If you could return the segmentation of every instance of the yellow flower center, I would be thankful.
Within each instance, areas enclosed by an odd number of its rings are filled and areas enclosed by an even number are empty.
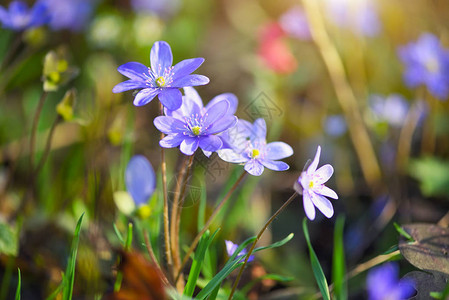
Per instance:
[[[260,155],[260,151],[257,149],[253,149],[252,152],[251,156],[252,158],[256,158]]]
[[[165,80],[166,79],[162,76],[161,76],[156,79],[156,83],[158,87],[164,87],[166,83]]]
[[[314,182],[312,181],[309,182],[309,187],[310,189],[313,188],[314,184]]]
[[[197,126],[194,126],[192,129],[192,133],[196,136],[198,136],[199,135],[201,131],[201,127]]]
[[[439,63],[437,59],[433,58],[429,58],[425,63],[426,69],[431,73],[437,73],[439,70]]]

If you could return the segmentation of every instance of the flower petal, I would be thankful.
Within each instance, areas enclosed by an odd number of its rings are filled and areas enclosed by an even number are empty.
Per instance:
[[[235,126],[237,122],[237,117],[236,117],[232,115],[228,115],[216,121],[208,128],[207,133],[209,134],[213,134],[225,131]]]
[[[251,159],[245,164],[244,169],[250,174],[254,176],[259,176],[263,173],[264,169],[264,167],[261,163],[254,159]]]
[[[204,115],[204,126],[208,127],[221,118],[226,112],[230,104],[226,101],[220,101],[220,102],[207,108]]]
[[[229,104],[229,108],[228,109],[227,114],[233,115],[236,113],[238,104],[238,100],[236,96],[234,94],[230,93],[226,93],[218,95],[211,100],[206,106],[206,108],[207,108],[217,103],[218,102],[225,100],[227,100]]]
[[[188,75],[195,71],[204,61],[204,58],[193,58],[191,59],[187,59],[180,62],[175,65],[172,72],[173,72],[173,80],[176,80],[180,78]]]
[[[177,89],[169,88],[167,88],[162,90],[158,96],[158,97],[160,101],[167,109],[171,110],[175,110],[181,107],[182,103],[182,96],[181,92]]]
[[[160,90],[159,89],[148,88],[141,90],[135,97],[133,103],[136,106],[142,106],[150,102],[155,96],[159,94]]]
[[[284,162],[280,161],[275,161],[267,159],[261,159],[263,160],[258,160],[267,168],[276,171],[284,171],[289,169],[289,165]]]
[[[119,93],[130,90],[136,89],[147,88],[147,84],[145,82],[132,80],[127,80],[116,85],[112,90],[113,93]]]
[[[315,213],[315,208],[311,199],[310,194],[307,190],[304,190],[303,193],[303,204],[306,215],[309,219],[313,221],[315,219],[316,211]]]
[[[236,152],[231,149],[222,149],[217,151],[219,157],[223,160],[227,162],[234,163],[243,163],[248,161],[248,159],[244,157],[240,154]]]
[[[181,77],[175,80],[171,83],[171,86],[174,87],[180,88],[190,86],[198,86],[208,84],[210,80],[209,79],[208,77],[202,75],[192,74],[193,75],[189,75]]]
[[[199,143],[199,139],[196,137],[187,137],[181,142],[180,147],[180,149],[183,154],[188,155],[193,155],[196,150],[197,150]]]
[[[214,152],[218,150],[222,147],[222,141],[219,137],[212,135],[208,135],[210,136],[201,136],[199,140],[199,147],[204,150],[207,151]]]
[[[173,58],[171,49],[168,43],[162,41],[158,41],[153,44],[150,54],[151,69],[159,75],[167,68],[172,66]]]
[[[290,156],[294,153],[292,147],[287,144],[283,142],[273,142],[267,144],[266,148],[267,154],[266,152],[266,157],[271,160],[277,160],[285,158]]]
[[[184,139],[185,139],[185,135],[181,134],[172,134],[165,137],[161,140],[160,139],[159,145],[164,148],[173,148],[179,146]]]
[[[146,81],[148,77],[148,67],[140,63],[136,62],[128,62],[118,67],[118,72],[127,77],[133,80],[138,81],[142,81],[140,80]]]
[[[308,166],[307,173],[310,174],[314,172],[315,172],[318,165],[321,151],[321,147],[319,146],[318,146],[316,154],[313,161],[309,167]]]
[[[154,124],[157,129],[166,134],[182,134],[185,130],[185,123],[175,118],[167,116],[159,116],[154,119]]]
[[[332,204],[328,199],[323,196],[319,195],[315,193],[311,192],[310,194],[313,204],[328,218],[332,217],[334,213],[334,210]]]
[[[125,181],[128,192],[129,192],[137,205],[145,204],[153,193],[156,187],[156,177],[153,169],[149,161],[142,155],[137,155],[132,157],[127,166],[125,173]]]
[[[334,171],[333,167],[329,164],[326,164],[314,172],[313,177],[314,183],[318,184],[322,184],[328,181],[329,179],[332,175]]]
[[[184,92],[184,97],[188,99],[192,102],[197,104],[198,107],[203,108],[203,103],[201,98],[195,88],[188,86],[190,87],[185,87],[183,88]],[[193,112],[196,113],[198,112]]]
[[[258,118],[260,119],[256,119],[252,126],[251,131],[251,140],[257,139],[261,139],[265,140],[266,138],[266,134],[267,130],[266,127],[266,123],[264,119],[262,118]]]
[[[335,199],[338,199],[338,194],[337,196],[336,192],[329,188],[323,185],[319,190],[319,194]]]

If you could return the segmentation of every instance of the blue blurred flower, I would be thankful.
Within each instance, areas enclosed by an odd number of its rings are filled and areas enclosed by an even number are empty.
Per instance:
[[[166,148],[171,148],[180,146],[180,151],[186,155],[193,155],[199,146],[208,155],[220,149],[223,144],[222,140],[216,134],[235,126],[237,119],[234,115],[236,103],[229,94],[220,95],[216,97],[204,107],[201,99],[195,89],[187,86],[184,90],[185,94],[180,108],[176,110],[165,109],[166,116],[160,116],[154,119],[155,128],[168,135],[160,141],[160,146]]]
[[[333,167],[329,164],[324,165],[317,170],[319,160],[322,147],[318,146],[315,157],[313,161],[306,171],[302,172],[294,186],[295,189],[298,193],[303,195],[303,201],[305,213],[310,220],[315,220],[315,206],[328,218],[333,216],[334,212],[332,204],[326,197],[329,197],[334,199],[338,199],[338,195],[331,189],[325,186],[324,183],[327,182],[332,175],[334,171]]]
[[[324,131],[329,135],[333,137],[339,137],[346,133],[347,129],[347,125],[345,120],[343,116],[341,115],[329,115],[324,121]]]
[[[164,18],[172,16],[179,10],[181,2],[180,0],[131,0],[131,3],[133,10],[139,13],[144,12],[148,12],[156,15],[160,17]]]
[[[282,29],[291,36],[303,40],[309,40],[311,37],[309,26],[307,19],[301,7],[297,6],[294,6],[282,15],[279,20]]]
[[[130,62],[122,65],[118,68],[118,72],[131,79],[124,82],[117,84],[113,89],[114,94],[129,90],[138,89],[143,89],[137,93],[134,99],[134,105],[138,106],[142,106],[150,102],[157,95],[162,104],[169,110],[177,110],[182,105],[182,95],[178,88],[208,84],[209,80],[206,76],[201,75],[191,74],[194,71],[204,62],[204,58],[194,58],[184,60],[172,67],[173,59],[172,52],[169,44],[163,41],[159,41],[154,43],[150,53],[151,69],[142,64],[137,62]]]
[[[235,244],[231,241],[225,240],[226,248],[228,256],[232,256],[235,252],[239,246],[238,244]],[[237,258],[243,256],[247,254],[247,250],[245,249],[243,249],[239,254],[238,252]],[[250,255],[248,262],[250,262],[254,260],[254,255]],[[239,262],[243,262],[245,260],[243,259]]]
[[[94,7],[95,1],[91,0],[41,0],[41,2],[47,5],[49,10],[50,16],[50,21],[49,25],[52,30],[62,30],[66,29],[74,31],[79,31],[85,28],[89,21],[91,17]]]
[[[432,34],[425,33],[415,42],[409,43],[408,45],[398,48],[399,55],[406,68],[403,77],[405,82],[408,87],[415,87],[424,84],[433,96],[441,100],[447,100],[449,93],[449,52],[447,49],[443,48],[438,38]]]
[[[356,1],[350,0],[324,0],[326,5],[329,17],[337,26],[352,30],[357,34],[370,37],[378,35],[381,29],[381,23],[378,15],[377,8],[373,0],[360,0]]]
[[[250,174],[254,176],[260,176],[263,172],[265,167],[272,170],[279,171],[284,171],[289,169],[289,165],[284,162],[278,160],[291,156],[294,150],[287,144],[283,142],[272,142],[267,144],[266,139],[266,123],[264,119],[260,118],[252,124],[243,120],[239,120],[237,126],[221,136],[225,143],[229,148],[220,150],[218,152],[219,157],[225,161],[233,163],[240,163],[244,164],[244,169]]]
[[[384,97],[377,95],[372,95],[369,100],[370,107],[372,112],[377,120],[383,122],[383,121],[387,122],[390,126],[401,127],[408,113],[410,106],[405,98],[398,94],[393,94],[386,97]]]
[[[156,176],[154,171],[149,161],[142,155],[134,155],[130,160],[127,166],[125,173],[125,183],[128,191],[131,195],[136,205],[139,206],[145,204],[154,192],[156,187]]]
[[[407,299],[413,295],[415,291],[414,286],[414,282],[408,279],[398,280],[399,270],[397,264],[392,263],[388,263],[373,269],[368,273],[367,280],[368,295],[370,300],[394,300]]]
[[[33,7],[29,8],[25,2],[21,1],[13,1],[9,4],[8,11],[2,6],[0,6],[0,21],[4,28],[10,29],[16,31],[20,31],[39,26],[43,25],[47,23],[49,19],[47,7],[44,3],[36,3]]]

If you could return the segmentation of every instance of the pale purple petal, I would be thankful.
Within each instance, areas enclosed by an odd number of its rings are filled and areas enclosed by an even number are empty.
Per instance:
[[[208,108],[206,111],[204,119],[204,125],[207,127],[215,122],[217,122],[226,112],[230,104],[226,101],[221,101],[216,104]]]
[[[160,139],[159,145],[164,148],[173,148],[179,146],[184,139],[185,139],[185,135],[181,134],[173,134],[165,137],[161,140]]]
[[[225,240],[226,248],[228,256],[232,256],[237,249],[238,247],[238,245],[233,243],[232,241]]]
[[[258,118],[260,119],[256,119],[253,125],[251,130],[252,132],[251,139],[261,139],[265,140],[266,138],[266,131],[267,133],[266,123],[264,119],[262,118]]]
[[[151,69],[159,75],[167,68],[172,66],[173,58],[171,49],[168,43],[162,41],[158,41],[153,44],[150,54]]]
[[[214,152],[218,150],[222,147],[222,141],[219,137],[212,135],[208,135],[210,136],[201,136],[199,139],[199,147],[204,150],[207,151]]]
[[[336,192],[329,188],[323,185],[317,192],[322,195],[325,196],[335,199],[338,199],[338,194],[337,196]]]
[[[172,87],[176,87],[180,88],[190,86],[197,86],[204,85],[209,83],[209,78],[203,75],[191,74],[193,75],[188,75],[177,79],[172,82],[171,85]]]
[[[294,153],[292,147],[287,144],[283,142],[273,142],[267,144],[266,149],[267,152],[265,157],[271,160],[277,160],[285,158],[290,156]]]
[[[227,115],[216,121],[208,128],[207,133],[209,134],[213,134],[221,132],[231,128],[235,126],[237,122],[237,117],[236,117],[232,115]]]
[[[315,208],[311,199],[309,192],[306,190],[304,190],[303,193],[303,202],[304,208],[306,215],[310,220],[314,220],[315,218]]]
[[[238,100],[236,96],[234,94],[230,93],[226,93],[218,95],[211,100],[206,106],[206,108],[207,108],[215,104],[220,101],[227,100],[229,104],[229,107],[227,113],[228,114],[234,115],[236,113],[238,104]]]
[[[260,176],[263,172],[264,168],[263,165],[256,160],[252,159],[245,164],[244,169],[250,174],[254,176]]]
[[[307,173],[310,174],[316,171],[319,161],[321,150],[321,148],[322,147],[318,146],[316,154],[314,159],[310,166],[309,167],[308,166]]]
[[[137,89],[147,88],[147,84],[145,82],[132,80],[127,80],[116,85],[112,90],[113,93],[119,93],[130,90]]]
[[[193,155],[196,150],[197,150],[199,143],[199,139],[196,137],[187,137],[181,142],[180,147],[180,149],[183,154],[188,155]]]
[[[203,103],[201,98],[195,88],[189,86],[189,87],[183,87],[185,98],[189,99],[191,102],[196,103],[198,107],[202,109],[203,107]],[[195,113],[199,113],[197,112],[192,112]]]
[[[195,71],[204,61],[204,58],[194,58],[190,59],[187,59],[180,62],[175,65],[173,69],[173,80],[176,80],[180,78],[188,75]]]
[[[175,118],[167,116],[159,116],[155,118],[153,123],[158,130],[166,134],[179,133],[183,133],[185,130],[185,123]]]
[[[127,77],[133,80],[140,81],[146,81],[148,78],[148,67],[140,63],[136,62],[128,62],[118,67],[118,72]]]
[[[240,154],[238,153],[237,153],[231,149],[222,149],[217,151],[218,154],[221,159],[227,162],[234,163],[243,163],[248,161],[248,158],[246,158]]]
[[[260,159],[262,160],[258,160],[267,168],[276,171],[284,171],[289,169],[289,165],[284,162],[280,161],[275,161],[267,159]]]
[[[159,93],[158,97],[160,101],[167,109],[171,110],[175,110],[179,108],[181,106],[182,102],[182,95],[180,91],[178,89],[167,88],[163,90]]]
[[[333,167],[329,164],[327,164],[323,166],[316,170],[313,176],[314,182],[318,184],[322,184],[328,181],[329,179],[332,175],[334,171]]]
[[[135,97],[133,103],[136,106],[142,106],[150,102],[155,96],[159,94],[159,89],[149,88],[148,88],[141,90]]]
[[[332,204],[328,199],[324,197],[311,192],[310,194],[313,204],[328,218],[329,218],[333,216],[334,212]]]
[[[131,195],[136,205],[140,205],[145,204],[153,193],[156,187],[156,177],[153,169],[150,163],[144,156],[140,155],[136,155],[131,158],[127,166],[125,173],[125,182],[127,190]]]

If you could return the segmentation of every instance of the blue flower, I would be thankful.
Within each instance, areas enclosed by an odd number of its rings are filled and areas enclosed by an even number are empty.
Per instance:
[[[272,142],[267,144],[266,139],[266,121],[261,118],[256,120],[253,124],[243,120],[239,120],[237,126],[227,132],[221,136],[227,149],[218,150],[218,155],[225,161],[233,163],[240,163],[244,164],[244,168],[250,175],[259,176],[263,173],[265,167],[272,170],[279,171],[289,170],[289,165],[284,162],[278,160],[291,156],[294,150],[287,144],[283,142]]]
[[[234,115],[236,104],[236,99],[228,94],[223,94],[216,97],[204,107],[201,99],[193,87],[184,87],[185,94],[180,108],[176,110],[165,109],[165,116],[160,116],[154,119],[155,128],[168,135],[160,141],[160,146],[166,148],[171,148],[179,146],[182,153],[186,155],[193,155],[199,146],[207,156],[220,149],[223,144],[222,139],[215,134],[225,131],[232,127],[237,123],[237,119]]]
[[[228,256],[232,256],[235,252],[239,246],[238,244],[235,244],[231,241],[225,240],[226,248]],[[247,254],[247,250],[245,249],[243,249],[239,254],[238,252],[237,258],[238,258]],[[250,255],[248,262],[250,262],[254,260],[254,255]],[[243,259],[239,262],[243,262],[245,260]]]
[[[91,0],[41,0],[41,2],[45,3],[48,7],[50,15],[49,27],[53,30],[62,30],[66,29],[74,31],[79,31],[85,28],[92,15],[93,7],[95,1]]]
[[[409,110],[410,106],[405,98],[398,94],[393,94],[384,98],[378,95],[372,95],[369,100],[370,107],[372,112],[377,120],[382,122],[383,121],[394,127],[400,127],[404,122]]]
[[[113,89],[114,94],[129,90],[138,89],[143,89],[137,93],[134,99],[134,105],[138,106],[142,106],[150,102],[157,95],[162,104],[170,110],[176,110],[181,106],[182,100],[182,95],[178,88],[193,86],[204,85],[208,83],[209,79],[202,75],[190,74],[194,71],[204,62],[204,58],[194,58],[184,60],[172,67],[173,58],[171,49],[168,43],[160,41],[154,43],[150,53],[151,69],[142,64],[137,62],[130,62],[120,66],[117,71],[131,79],[118,84]]]
[[[39,26],[46,24],[49,20],[47,12],[47,6],[42,3],[36,3],[32,8],[28,9],[27,4],[22,1],[12,1],[9,5],[8,10],[1,6],[0,7],[0,21],[4,28],[10,29],[16,31],[20,31]]]
[[[319,160],[322,147],[318,146],[315,157],[313,161],[306,171],[302,172],[294,186],[295,189],[298,193],[303,195],[303,201],[305,213],[310,220],[315,220],[315,206],[328,218],[333,216],[334,212],[332,204],[326,197],[329,197],[334,199],[338,199],[338,195],[331,189],[324,185],[332,175],[334,170],[330,164],[327,164],[321,167],[317,170]]]
[[[441,100],[447,99],[449,94],[449,52],[447,49],[443,48],[438,38],[431,34],[427,33],[422,35],[418,40],[400,48],[398,50],[400,58],[405,65],[406,68],[403,77],[407,86],[413,88],[421,85],[425,85],[431,94],[435,97]]]
[[[152,167],[149,161],[142,155],[134,155],[130,160],[127,166],[125,173],[125,183],[128,191],[131,195],[136,205],[139,206],[145,204],[154,192],[156,187],[156,176]]]
[[[156,15],[160,17],[168,17],[173,16],[177,12],[178,12],[181,6],[181,0],[150,0],[152,1],[144,0],[131,0],[131,3],[133,10],[139,13],[144,12],[148,12]]]
[[[303,11],[301,7],[297,6],[294,6],[287,11],[280,17],[279,22],[282,29],[291,36],[303,40],[310,40],[311,38],[310,30],[307,18]]]
[[[333,137],[339,137],[346,133],[347,131],[347,125],[345,120],[343,116],[341,115],[331,115],[325,118],[323,126],[324,130],[327,134]]]
[[[415,291],[414,288],[414,283],[412,280],[404,279],[399,281],[398,278],[399,272],[397,264],[392,263],[388,263],[373,269],[368,273],[367,280],[368,295],[370,300],[396,300],[407,299],[413,295]]]

